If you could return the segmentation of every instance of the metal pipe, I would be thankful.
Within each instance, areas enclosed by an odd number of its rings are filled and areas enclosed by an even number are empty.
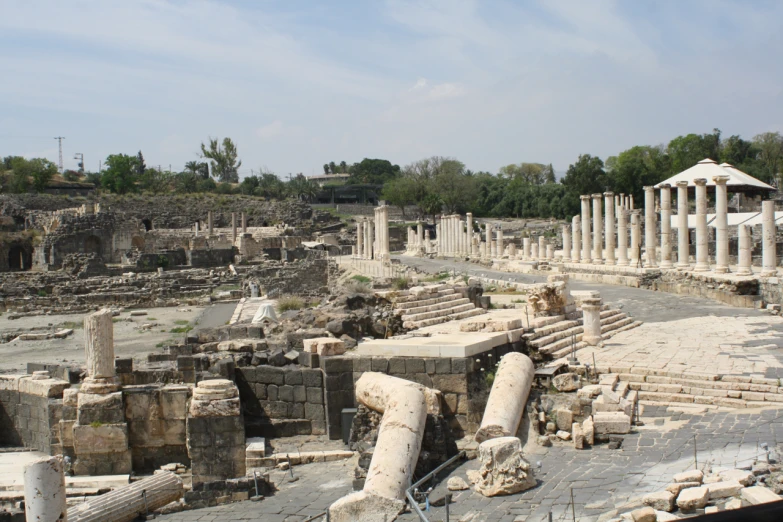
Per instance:
[[[419,517],[422,522],[429,522],[427,518],[418,506],[418,504],[413,497],[411,493],[412,491],[435,475],[458,459],[465,456],[466,452],[463,450],[456,455],[452,457],[427,474],[421,479],[409,487],[406,491],[406,497],[411,507]]]

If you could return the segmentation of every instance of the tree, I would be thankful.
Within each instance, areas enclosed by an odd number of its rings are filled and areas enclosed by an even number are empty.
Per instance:
[[[328,165],[330,174],[334,174],[337,173],[337,169],[336,165],[334,161],[330,161]]]
[[[552,183],[556,183],[556,179],[555,172],[551,163],[544,169],[544,183],[548,184]]]
[[[721,142],[720,137],[721,131],[718,129],[713,129],[713,133],[700,135],[694,134],[689,134],[685,136],[679,136],[670,141],[667,148],[667,152],[671,160],[672,169],[674,173],[678,173],[695,165],[703,159],[710,158],[716,161],[720,159],[721,153]]]
[[[136,170],[137,157],[124,154],[114,154],[107,157],[105,163],[105,169],[101,177],[101,185],[113,193],[122,194],[135,191],[134,177]]]
[[[578,161],[568,167],[565,177],[560,181],[566,188],[567,207],[568,211],[572,216],[580,212],[580,195],[586,195],[604,191],[606,184],[606,174],[604,170],[604,163],[600,158],[592,156],[588,154],[579,155]]]
[[[781,168],[783,165],[783,136],[778,132],[765,132],[754,137],[752,142],[757,146],[759,151],[758,158],[763,166],[763,170],[767,175],[767,179],[774,180],[780,187]]]
[[[349,183],[354,184],[384,184],[400,174],[400,169],[399,165],[392,165],[388,160],[364,158],[360,163],[353,164],[350,168],[350,174]]]
[[[403,177],[398,177],[386,183],[383,188],[382,197],[390,204],[401,209],[403,220],[405,217],[405,206],[415,203],[413,186],[407,178]]]
[[[185,171],[195,175],[200,178],[205,179],[209,178],[209,167],[206,162],[188,161],[185,165]]]
[[[547,166],[539,163],[522,163],[518,164],[511,164],[500,168],[500,175],[510,179],[518,177],[531,184],[542,184],[546,182]]]
[[[19,193],[23,193],[28,191],[31,186],[30,180],[32,179],[32,188],[37,192],[43,192],[57,172],[57,166],[52,162],[43,158],[35,158],[28,160],[19,156],[15,156],[10,158],[11,173],[6,183],[8,192]]]
[[[339,167],[339,173],[347,173],[348,169],[348,167],[346,161],[344,161],[344,160],[340,162]]]
[[[465,167],[463,163],[455,159],[447,158],[440,158],[441,160],[434,177],[434,190],[439,196],[447,212],[451,213],[458,212],[464,212],[469,206],[474,196],[474,179],[470,176],[465,175]]]
[[[287,187],[289,194],[304,201],[311,201],[318,195],[319,188],[316,184],[304,176],[303,174],[299,173],[288,182]]]
[[[58,170],[56,165],[52,162],[46,159],[40,158],[33,158],[28,163],[31,169],[31,175],[33,179],[33,187],[36,192],[44,192],[46,188]]]
[[[141,178],[145,174],[146,168],[146,164],[143,156],[142,151],[139,150],[136,157],[135,174],[136,172],[137,177]]]
[[[267,198],[268,199],[283,199],[285,195],[286,189],[285,184],[274,174],[270,172],[262,172],[259,178],[259,184],[254,195]]]
[[[323,165],[324,175],[328,175],[330,173],[330,169],[329,164],[325,164]]]
[[[159,194],[167,191],[170,189],[172,178],[171,174],[155,168],[145,168],[139,180],[139,186],[144,190],[152,192],[154,194]]]
[[[80,177],[80,173],[76,171],[69,169],[63,173],[63,179],[67,181],[72,182],[78,181]]]
[[[179,193],[190,193],[197,192],[198,183],[201,178],[195,173],[188,171],[184,171],[175,175],[174,176],[173,183],[175,191]]]
[[[258,176],[248,176],[242,180],[239,186],[239,192],[246,195],[253,195],[258,187],[259,185],[259,180]]]
[[[670,157],[664,153],[663,146],[654,147],[650,146],[636,146],[621,153],[617,156],[608,158],[606,162],[606,188],[615,192],[632,195],[638,202],[643,200],[643,186],[652,186],[664,180],[672,175]]]
[[[237,158],[238,156],[236,147],[231,138],[227,137],[222,140],[222,146],[217,139],[209,138],[209,147],[201,144],[202,157],[210,159],[212,167],[212,175],[222,182],[233,183],[237,183],[239,180],[238,170],[242,163]]]

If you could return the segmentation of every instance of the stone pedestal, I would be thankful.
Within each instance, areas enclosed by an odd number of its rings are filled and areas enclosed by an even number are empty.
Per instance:
[[[708,271],[710,267],[708,257],[708,238],[707,215],[707,193],[706,186],[707,180],[703,178],[694,179],[695,186],[696,202],[696,264],[693,271]]]
[[[587,195],[580,195],[581,205],[581,225],[582,239],[581,262],[584,263],[590,263],[592,254],[591,249],[590,217],[590,204],[591,198]]]
[[[572,243],[570,247],[571,249],[571,261],[575,263],[580,262],[581,256],[581,220],[580,216],[574,216],[572,219]],[[563,248],[567,248],[565,244]]]
[[[685,269],[689,268],[689,239],[688,216],[689,211],[688,198],[688,183],[685,181],[680,181],[676,183],[677,189],[677,200],[678,216],[677,220],[678,238],[678,250],[677,269]]]
[[[605,249],[606,265],[615,265],[615,215],[614,194],[611,192],[604,192],[605,206],[605,243],[606,247]]]
[[[729,250],[728,219],[727,213],[728,209],[727,190],[726,184],[729,179],[728,175],[723,176],[714,176],[715,190],[716,214],[715,220],[716,234],[716,261],[714,271],[718,273],[725,273],[729,271]]]
[[[593,264],[603,264],[603,237],[602,230],[603,226],[602,217],[602,198],[601,194],[593,194],[592,196],[593,224],[592,222],[593,230],[592,247],[593,245],[592,260]]]
[[[563,262],[571,262],[571,227],[568,225],[563,225],[562,228],[563,252]]]
[[[652,268],[657,266],[657,259],[656,246],[657,238],[655,204],[655,198],[654,187],[650,186],[644,187],[645,195],[645,255],[646,267]]]
[[[773,277],[777,275],[776,258],[776,231],[774,207],[774,201],[768,200],[762,202],[762,270],[761,275],[764,277]]]
[[[738,266],[737,275],[752,275],[752,270],[751,266],[752,262],[752,245],[750,229],[747,225],[738,225],[738,241],[739,245]]]
[[[26,520],[38,522],[67,522],[67,508],[65,482],[63,470],[63,460],[59,457],[43,457],[25,466],[24,473],[24,491]]]
[[[673,268],[672,256],[671,235],[671,194],[670,185],[664,183],[660,189],[661,223],[661,257],[660,268]]]
[[[588,298],[581,301],[581,306],[583,313],[583,327],[584,331],[582,340],[591,346],[596,346],[602,341],[600,313],[602,302],[600,298]]]
[[[469,476],[476,479],[475,489],[486,497],[515,494],[535,486],[536,482],[529,465],[522,457],[522,447],[519,438],[512,436],[492,439],[479,444],[479,460],[482,466],[475,472],[469,472]]]
[[[628,211],[623,206],[619,206],[618,210],[617,219],[618,226],[617,235],[618,243],[617,252],[618,258],[616,263],[620,266],[626,266],[629,264],[628,249],[628,236],[627,227]]]
[[[475,440],[479,442],[498,437],[505,437],[515,435],[522,419],[533,380],[535,371],[535,367],[532,361],[525,355],[514,351],[503,356],[497,370],[494,382],[489,396],[480,427],[475,436]]]

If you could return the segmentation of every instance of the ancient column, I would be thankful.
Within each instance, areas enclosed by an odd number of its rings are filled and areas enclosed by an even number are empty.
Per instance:
[[[655,205],[655,194],[653,185],[644,187],[645,195],[645,239],[646,261],[646,267],[651,268],[656,267],[657,263],[656,247],[657,239],[657,233]]]
[[[689,268],[689,239],[688,216],[689,212],[688,197],[688,185],[687,181],[679,181],[676,183],[677,189],[678,225],[678,252],[677,269],[685,269]]]
[[[389,206],[385,204],[382,208],[383,228],[382,227],[383,240],[384,260],[390,260],[390,251],[389,228]],[[423,238],[423,234],[421,237]]]
[[[571,261],[575,263],[579,263],[581,258],[580,259],[581,252],[580,250],[581,246],[580,242],[581,238],[581,217],[577,215],[572,218],[572,234],[571,257]]]
[[[431,246],[430,231],[431,230],[427,229],[424,232],[424,250],[425,254],[429,254],[431,251]]]
[[[534,260],[538,261],[540,259],[539,256],[539,244],[535,242],[531,244],[531,259]]]
[[[590,203],[591,199],[589,195],[580,195],[581,205],[581,222],[582,240],[581,263],[590,263],[592,254],[591,249],[590,212]]]
[[[525,411],[527,401],[534,377],[535,367],[532,361],[526,355],[516,352],[510,352],[503,356],[497,369],[491,390],[489,395],[480,427],[476,433],[474,439],[479,442],[499,437],[512,436],[516,434]]]
[[[546,261],[550,261],[554,260],[554,246],[552,243],[548,242],[546,245]]]
[[[629,208],[630,210],[634,210],[634,202],[633,195],[629,195]]]
[[[568,225],[563,225],[562,228],[563,254],[563,262],[570,262],[571,258],[571,227]]]
[[[438,257],[443,256],[443,243],[442,224],[441,226],[442,221],[436,221],[435,229],[437,245],[436,248],[436,253]]]
[[[421,221],[417,221],[417,236],[418,246],[423,248],[425,239],[424,234],[424,229],[423,225]]]
[[[503,233],[502,228],[499,227],[496,233],[497,239],[497,257],[500,258],[504,255],[504,244]]]
[[[212,236],[213,234],[213,215],[212,211],[208,211],[208,236]]]
[[[473,214],[469,211],[466,215],[466,235],[468,239],[468,255],[474,256],[473,241],[474,234],[473,223]]]
[[[727,213],[728,209],[727,192],[727,188],[726,184],[729,179],[729,175],[722,175],[713,177],[715,183],[716,211],[715,223],[716,231],[716,258],[714,270],[717,273],[725,273],[729,271],[729,249],[728,218]]]
[[[626,266],[629,264],[628,251],[627,219],[628,215],[628,211],[621,205],[618,210],[617,219],[617,265],[622,266]]]
[[[747,225],[738,225],[738,241],[739,245],[738,266],[737,275],[752,275],[752,270],[751,266],[752,262],[752,245],[750,229]]]
[[[365,239],[367,246],[367,252],[366,259],[371,260],[374,258],[375,240],[374,234],[375,226],[374,222],[368,220],[367,225],[367,234]]]
[[[531,242],[530,237],[524,237],[523,240],[523,259],[527,260],[531,259]]]
[[[604,195],[606,209],[605,222],[605,233],[606,255],[606,264],[611,265],[615,265],[615,233],[614,229],[615,225],[615,215],[614,194],[611,192],[605,192]]]
[[[247,232],[247,224],[246,215],[243,211],[241,214],[241,226],[242,234],[246,234]]]
[[[35,460],[25,466],[23,474],[24,486],[25,512],[27,521],[46,522],[68,522],[67,513],[66,492],[62,457],[46,456]]]
[[[776,234],[775,215],[774,200],[762,201],[762,271],[761,273],[762,277],[773,277],[777,274],[776,261]]]
[[[661,232],[661,259],[660,268],[673,268],[672,258],[671,235],[671,188],[669,184],[663,184],[660,189]]]
[[[592,224],[593,228],[593,241],[592,264],[603,264],[603,244],[602,229],[603,225],[602,214],[602,198],[601,194],[592,194],[593,220]]]
[[[632,266],[636,267],[639,265],[641,252],[641,227],[640,210],[631,210],[631,256]]]
[[[237,227],[236,212],[232,212],[232,241],[236,242],[237,234]]]
[[[356,253],[359,258],[363,257],[363,223],[360,221],[356,221]]]
[[[489,223],[485,223],[485,238],[487,253],[487,257],[490,258],[493,256],[492,247],[492,237],[490,225]]]
[[[113,330],[112,311],[108,309],[103,309],[84,317],[85,353],[86,357],[87,375],[80,390],[84,393],[109,393],[119,389],[119,383],[116,377],[114,362]]]
[[[538,259],[543,261],[546,257],[546,238],[542,235],[538,237]]]
[[[198,237],[199,233],[199,222],[197,221],[194,226],[195,237]]]
[[[706,186],[707,180],[703,178],[694,179],[696,198],[696,264],[693,271],[709,271],[708,246],[707,209],[707,193]]]
[[[601,331],[601,324],[600,315],[602,300],[599,298],[582,299],[581,307],[583,312],[583,333],[582,340],[591,346],[596,346],[602,340]]]

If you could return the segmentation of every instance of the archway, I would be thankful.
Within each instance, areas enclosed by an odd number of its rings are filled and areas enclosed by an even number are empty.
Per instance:
[[[94,253],[100,257],[101,253],[101,240],[97,236],[91,235],[86,238],[84,242],[84,253]]]
[[[142,223],[144,226],[146,231],[149,231],[153,229],[152,223],[150,219],[144,219],[143,218]]]
[[[16,271],[29,270],[31,267],[31,260],[29,255],[25,251],[23,247],[19,245],[14,245],[9,249],[8,256],[8,261],[9,271]]]

